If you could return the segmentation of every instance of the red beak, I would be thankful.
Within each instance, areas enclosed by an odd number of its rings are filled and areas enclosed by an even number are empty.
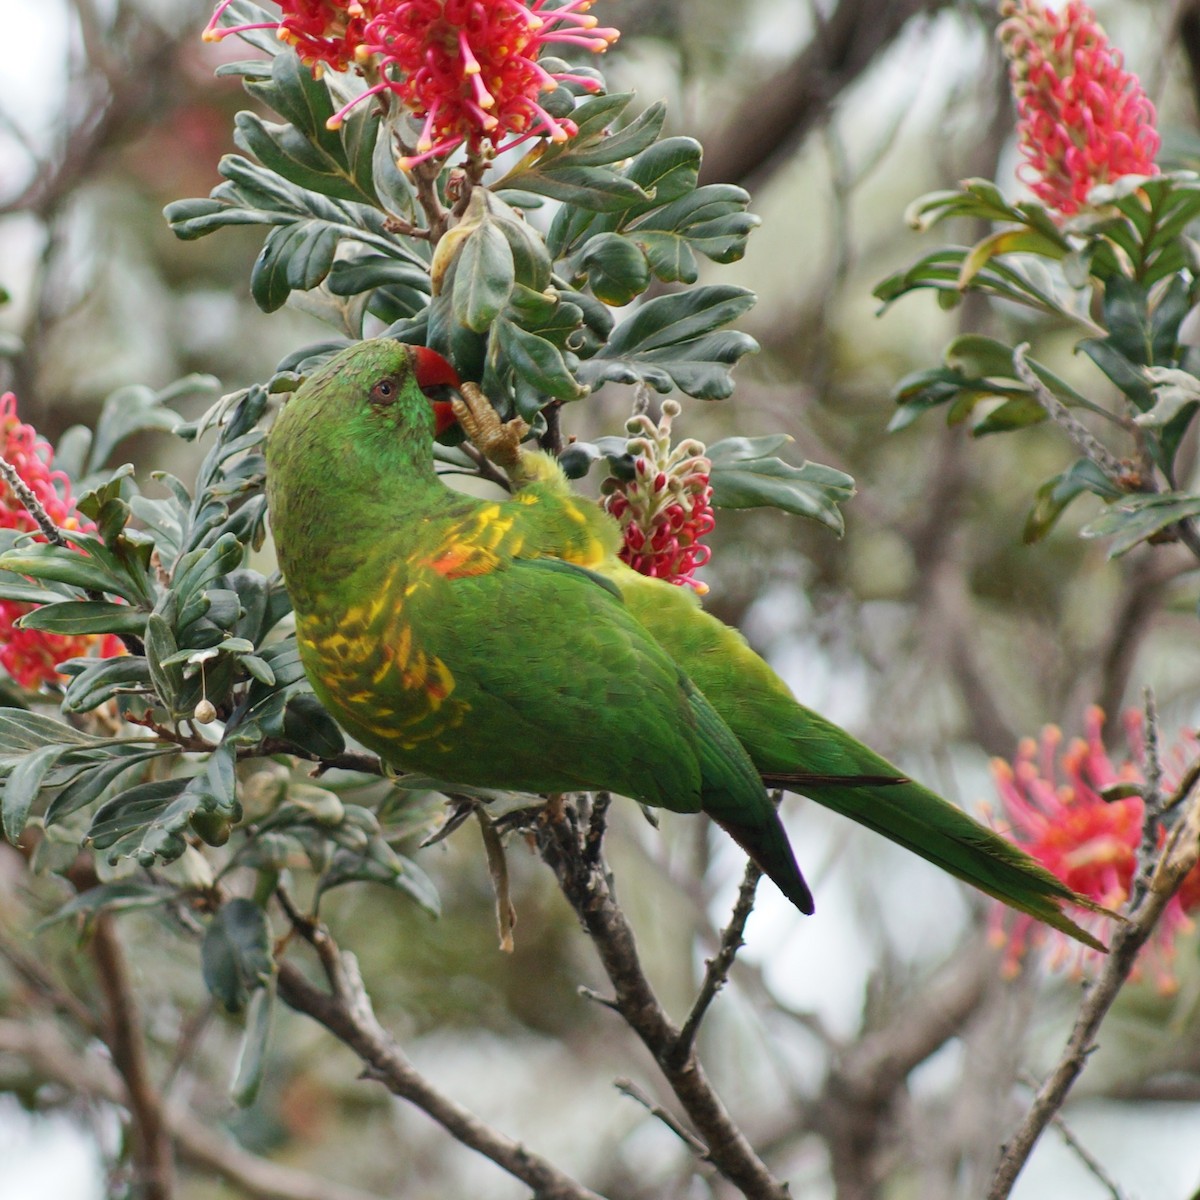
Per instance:
[[[436,426],[436,435],[440,435],[457,422],[450,400],[445,397],[448,391],[457,391],[461,382],[452,364],[438,353],[426,347],[412,346],[411,348],[415,376],[418,384],[429,398],[435,414]]]

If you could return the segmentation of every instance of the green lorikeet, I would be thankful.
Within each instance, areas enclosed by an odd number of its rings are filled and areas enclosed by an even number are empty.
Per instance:
[[[1059,907],[1079,898],[1015,846],[915,782],[842,730],[796,702],[785,685],[739,634],[703,611],[691,591],[635,573],[618,559],[619,529],[597,505],[573,493],[551,457],[535,452],[520,455],[525,486],[508,500],[480,500],[448,489],[434,472],[434,434],[453,419],[448,402],[434,403],[420,390],[420,367],[437,356],[384,339],[352,346],[311,376],[284,407],[268,439],[268,500],[279,559],[294,606],[301,656],[315,693],[347,731],[388,763],[453,783],[545,793],[604,789],[679,812],[705,811],[732,835],[798,909],[811,913],[813,903],[764,782],[795,789],[897,842],[985,892],[1095,946]]]

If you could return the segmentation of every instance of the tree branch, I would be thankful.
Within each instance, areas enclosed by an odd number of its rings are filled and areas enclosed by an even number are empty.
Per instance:
[[[756,79],[723,128],[707,136],[701,183],[743,182],[769,168],[782,153],[802,140],[826,115],[838,96],[855,82],[915,16],[948,7],[953,0],[892,0],[882,4],[872,0],[841,0],[832,13],[821,21],[813,38],[803,51],[770,79]]]
[[[706,1158],[751,1200],[787,1200],[788,1187],[774,1177],[732,1119],[708,1079],[693,1047],[683,1045],[681,1031],[670,1021],[642,969],[633,932],[612,893],[604,866],[585,851],[585,837],[576,830],[573,812],[566,811],[557,819],[544,819],[537,831],[540,854],[555,873],[564,895],[582,921],[615,991],[614,1006],[649,1050],[707,1148]]]
[[[161,1098],[152,1082],[137,1004],[112,914],[104,911],[95,918],[91,949],[107,1011],[105,1040],[127,1091],[133,1161],[137,1172],[138,1193],[146,1200],[169,1200],[173,1192],[174,1166],[172,1148],[164,1122]]]
[[[1148,885],[1136,898],[1127,920],[1115,932],[1109,954],[1095,983],[1091,985],[1059,1061],[1038,1090],[1029,1111],[1009,1142],[1005,1145],[986,1200],[1006,1200],[1039,1137],[1061,1107],[1095,1047],[1098,1029],[1129,975],[1140,951],[1153,933],[1169,901],[1200,858],[1200,795],[1192,795],[1185,815],[1171,829],[1157,860],[1150,865]],[[1188,771],[1183,787],[1191,792],[1196,782],[1195,771]],[[1187,792],[1179,792],[1167,802],[1173,808]]]
[[[284,961],[278,964],[278,995],[288,1006],[325,1026],[337,1038],[355,1052],[365,1065],[365,1075],[383,1084],[393,1094],[421,1109],[458,1141],[481,1154],[533,1189],[538,1200],[602,1200],[542,1157],[485,1124],[476,1116],[435,1089],[408,1061],[399,1046],[375,1016],[353,955],[339,949],[322,925],[301,924],[297,929],[315,948],[330,985],[328,992],[313,984],[293,962]]]

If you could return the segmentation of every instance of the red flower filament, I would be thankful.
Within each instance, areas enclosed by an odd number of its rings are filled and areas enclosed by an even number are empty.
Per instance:
[[[619,523],[623,538],[619,556],[637,572],[675,584],[689,586],[702,594],[708,591],[707,585],[693,578],[694,572],[709,560],[712,550],[700,542],[714,527],[709,474],[712,467],[702,444],[691,438],[670,449],[670,424],[681,408],[670,399],[663,404],[663,415],[657,426],[645,415],[632,418],[627,428],[632,437],[627,448],[635,457],[635,478],[630,481],[606,480],[603,506]]]
[[[1116,909],[1128,901],[1137,865],[1137,852],[1142,839],[1144,803],[1139,795],[1106,801],[1102,793],[1116,783],[1141,784],[1142,775],[1132,760],[1115,767],[1101,739],[1103,712],[1095,706],[1087,712],[1084,738],[1073,740],[1061,753],[1062,733],[1054,726],[1045,727],[1040,742],[1024,738],[1012,763],[994,759],[992,767],[1001,808],[1000,829],[1074,891],[1106,907]],[[1053,947],[1052,966],[1062,966],[1075,952],[1075,969],[1098,955],[1024,915],[1014,916],[998,907],[993,918],[993,939],[1005,946],[1004,967],[1006,974],[1015,974],[1028,947],[1050,941]],[[1152,939],[1143,952],[1162,991],[1171,991],[1176,986],[1172,969],[1176,936],[1192,927],[1188,914],[1200,906],[1200,871],[1196,869],[1170,901]],[[1127,735],[1136,757],[1141,757],[1140,714],[1132,713],[1126,717]],[[1169,790],[1183,769],[1170,761],[1164,764],[1164,789]],[[1094,929],[1101,918],[1086,912],[1077,919]],[[1189,734],[1183,743],[1192,754],[1197,750],[1197,739]]]
[[[1010,61],[1010,76],[1017,105],[1020,149],[1026,160],[1022,174],[1039,200],[1066,217],[1085,206],[1091,188],[1126,176],[1157,174],[1154,159],[1161,141],[1155,127],[1155,111],[1135,75],[1124,70],[1121,53],[1111,46],[1089,7],[1080,0],[1070,0],[1059,12],[1047,11],[1038,0],[1006,0],[999,34]]]
[[[330,128],[338,128],[351,110],[373,95],[391,93],[422,122],[415,153],[399,162],[406,168],[427,159],[441,157],[464,145],[475,154],[486,144],[497,153],[538,135],[561,142],[578,132],[573,121],[555,117],[539,103],[538,96],[566,81],[593,91],[600,85],[589,76],[548,70],[537,61],[547,47],[574,47],[600,54],[619,37],[618,30],[600,27],[587,12],[594,0],[568,0],[554,8],[545,0],[277,0],[283,14],[278,22],[223,26],[217,22],[233,0],[221,0],[204,33],[208,41],[256,29],[275,29],[318,74],[325,66],[341,72],[356,67],[373,82],[329,120]]]
[[[15,622],[35,606],[14,600],[0,600],[0,664],[17,684],[30,689],[58,680],[57,664],[69,658],[82,656],[98,644],[103,658],[123,652],[120,640],[112,636],[71,636],[17,628]],[[63,472],[52,469],[52,449],[31,426],[18,420],[15,395],[9,393],[0,397],[0,455],[13,467],[23,482],[28,486],[52,521],[62,530],[90,531],[95,525],[81,522],[75,512],[69,481]],[[39,527],[10,487],[0,478],[0,528],[36,533]],[[35,540],[46,541],[40,533]]]

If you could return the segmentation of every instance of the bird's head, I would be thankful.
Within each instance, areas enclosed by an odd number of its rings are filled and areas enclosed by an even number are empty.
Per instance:
[[[267,491],[274,524],[287,527],[290,513],[302,511],[306,525],[320,520],[322,497],[352,498],[361,507],[377,503],[392,507],[420,481],[435,482],[431,440],[455,422],[449,394],[459,381],[451,365],[437,353],[387,338],[358,342],[314,371],[283,407],[267,440]]]

